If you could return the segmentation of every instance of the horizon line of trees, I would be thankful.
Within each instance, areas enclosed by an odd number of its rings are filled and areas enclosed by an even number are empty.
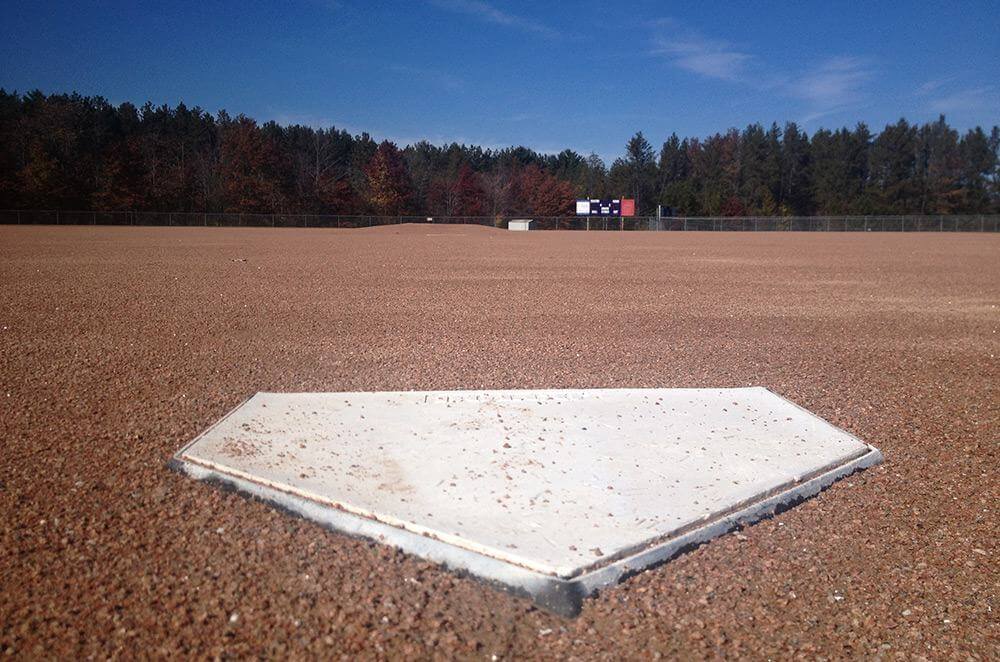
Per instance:
[[[338,129],[264,123],[221,111],[214,116],[198,107],[111,104],[102,97],[32,92],[23,95],[0,88],[0,209],[30,209],[362,214],[456,216],[572,216],[576,197],[635,197],[637,215],[652,215],[658,204],[686,216],[734,216],[1000,213],[1000,126],[988,132],[979,127],[960,133],[943,118],[919,126],[902,119],[873,134],[863,122],[850,129],[819,129],[809,136],[794,123],[749,126],[701,138],[680,138],[673,133],[657,151],[639,131],[626,143],[625,154],[608,166],[594,153],[585,156],[568,149],[556,154],[542,154],[522,146],[495,150],[457,143],[439,146],[423,141],[404,147]]]

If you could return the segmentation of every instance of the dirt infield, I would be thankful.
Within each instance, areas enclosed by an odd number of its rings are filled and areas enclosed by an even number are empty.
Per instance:
[[[364,230],[0,227],[0,651],[20,657],[155,656],[536,657],[862,656],[996,657],[997,643],[1000,368],[1000,236],[787,234],[511,233],[479,227],[398,226]],[[563,620],[517,599],[387,548],[334,533],[166,470],[165,462],[180,446],[255,391],[726,386],[764,385],[881,448],[887,463],[841,482],[820,496],[772,519],[717,540],[590,599],[578,620]]]

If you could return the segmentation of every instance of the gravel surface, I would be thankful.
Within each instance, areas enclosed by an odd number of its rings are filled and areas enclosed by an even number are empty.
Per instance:
[[[545,657],[607,658],[673,656],[997,658],[998,652],[998,430],[1000,426],[1000,235],[610,233],[508,233],[480,227],[400,226],[359,230],[7,227],[0,232],[0,650],[21,657],[147,656],[446,657],[480,658]],[[881,448],[887,463],[843,481],[798,508],[724,537],[596,596],[575,621],[555,617],[521,600],[377,544],[346,537],[167,470],[164,464],[179,447],[255,391],[730,386],[764,385]]]

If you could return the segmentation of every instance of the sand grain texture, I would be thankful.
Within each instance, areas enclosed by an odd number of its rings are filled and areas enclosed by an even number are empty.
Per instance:
[[[998,635],[997,467],[1000,420],[1000,236],[917,234],[508,233],[479,227],[398,226],[364,230],[0,227],[0,652],[22,657],[217,655],[510,658],[535,656],[618,659],[633,656],[910,656],[996,658]],[[254,392],[517,388],[766,386],[883,450],[886,464],[839,482],[818,498],[604,591],[574,620],[560,619],[517,599],[384,547],[339,535],[164,469],[174,451]]]

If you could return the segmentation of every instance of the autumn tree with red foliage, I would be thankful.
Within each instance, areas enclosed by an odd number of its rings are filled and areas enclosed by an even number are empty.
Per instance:
[[[281,175],[286,169],[276,145],[266,134],[258,129],[256,122],[243,116],[230,121],[223,121],[219,168],[222,182],[223,194],[227,210],[262,213],[282,211],[284,202],[281,188]]]
[[[455,188],[446,176],[438,176],[433,178],[427,188],[425,206],[428,212],[433,215],[442,216],[450,216],[455,214],[457,206],[456,203]]]
[[[543,217],[567,216],[573,213],[575,196],[573,188],[568,182],[559,179],[535,165],[529,165],[521,170],[517,175],[515,183],[515,190],[517,213],[528,214]]]
[[[141,193],[145,188],[143,184],[143,164],[135,138],[127,138],[114,143],[102,156],[101,165],[97,172],[97,185],[91,197],[93,204],[100,209],[131,210],[141,208],[145,197]]]
[[[746,209],[742,200],[736,196],[729,196],[723,203],[721,209],[721,215],[727,217],[741,217],[746,215]]]
[[[365,169],[367,184],[367,201],[375,213],[387,215],[400,215],[410,210],[412,196],[410,178],[407,166],[395,144],[383,140]]]
[[[485,193],[477,175],[468,164],[464,163],[460,168],[457,180],[454,185],[454,193],[456,208],[456,214],[462,216],[479,216],[483,214]]]

